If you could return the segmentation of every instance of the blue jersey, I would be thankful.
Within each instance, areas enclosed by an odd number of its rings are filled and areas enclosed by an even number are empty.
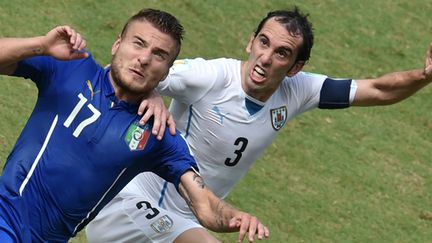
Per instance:
[[[158,141],[151,133],[151,123],[144,126],[138,126],[137,106],[116,99],[109,77],[109,70],[101,67],[90,57],[82,60],[70,61],[59,61],[49,57],[36,57],[19,62],[14,76],[29,78],[35,82],[39,91],[36,105],[27,123],[8,158],[0,180],[0,216],[11,226],[23,242],[32,241],[65,242],[85,226],[105,204],[109,201],[137,174],[144,171],[151,171],[155,173],[178,186],[182,174],[196,165],[183,138],[179,135],[172,136],[166,131],[163,141]]]

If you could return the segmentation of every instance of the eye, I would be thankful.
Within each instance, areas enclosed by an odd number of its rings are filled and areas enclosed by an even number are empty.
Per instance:
[[[276,53],[279,58],[286,58],[288,55],[289,54],[285,51],[280,50],[282,51],[277,51]]]
[[[259,37],[259,42],[261,46],[268,46],[268,40],[265,38],[261,37],[260,39]]]
[[[137,47],[144,47],[144,43],[140,41],[134,41],[133,44]]]
[[[153,53],[156,57],[158,60],[162,61],[166,60],[166,55],[163,53],[158,51]]]

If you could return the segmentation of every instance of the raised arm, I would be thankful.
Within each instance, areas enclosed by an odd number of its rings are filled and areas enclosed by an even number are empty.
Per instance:
[[[358,87],[352,106],[363,106],[386,105],[394,104],[410,96],[432,81],[432,43],[426,53],[425,65],[423,69],[419,69],[390,73],[374,79],[357,80]]]
[[[59,26],[48,32],[45,36],[41,36],[28,38],[4,38],[0,39],[0,74],[10,75],[15,71],[17,63],[20,61],[30,57],[42,55],[48,55],[61,60],[70,60],[88,57],[88,54],[83,51],[86,46],[86,42],[75,30],[68,26]]]
[[[232,232],[239,231],[239,242],[242,242],[248,232],[248,241],[253,243],[255,236],[260,240],[269,237],[269,230],[255,217],[247,213],[239,211],[214,195],[205,185],[202,178],[195,172],[190,171],[181,176],[181,182],[179,186],[180,193],[186,201],[192,211],[197,217],[200,223],[205,227],[216,232]]]

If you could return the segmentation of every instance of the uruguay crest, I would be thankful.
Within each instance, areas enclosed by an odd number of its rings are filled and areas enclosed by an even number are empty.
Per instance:
[[[285,106],[280,107],[275,109],[271,109],[270,111],[272,126],[276,131],[280,130],[285,124],[287,119],[287,107]]]
[[[173,225],[173,221],[172,220],[168,215],[164,215],[157,220],[151,224],[151,226],[156,233],[164,233],[171,229]]]
[[[144,149],[150,135],[150,126],[147,124],[143,126],[139,126],[138,121],[136,121],[130,125],[127,132],[125,137],[125,141],[131,151],[143,150]]]

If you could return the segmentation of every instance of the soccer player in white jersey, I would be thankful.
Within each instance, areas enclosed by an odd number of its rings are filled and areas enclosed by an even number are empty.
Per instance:
[[[309,74],[301,71],[305,63],[309,58],[313,42],[312,28],[305,15],[295,10],[270,12],[261,22],[246,47],[249,57],[246,61],[223,58],[211,60],[197,59],[180,60],[173,66],[167,79],[159,84],[158,89],[160,93],[173,98],[170,109],[180,131],[184,133],[197,160],[206,185],[220,197],[224,198],[247,172],[250,167],[269,145],[287,121],[306,111],[317,107],[330,109],[358,106],[389,105],[403,100],[431,82],[432,75],[431,48],[428,49],[424,68],[392,73],[373,79],[333,79],[324,75]],[[98,216],[86,229],[89,242],[211,242],[217,241],[200,226],[186,204],[173,187],[160,178],[150,173],[145,173],[137,176]],[[149,212],[130,207],[123,202],[131,197],[148,202],[153,207],[158,209],[158,214],[149,220],[147,216]],[[169,224],[161,225],[159,218],[169,219]]]

